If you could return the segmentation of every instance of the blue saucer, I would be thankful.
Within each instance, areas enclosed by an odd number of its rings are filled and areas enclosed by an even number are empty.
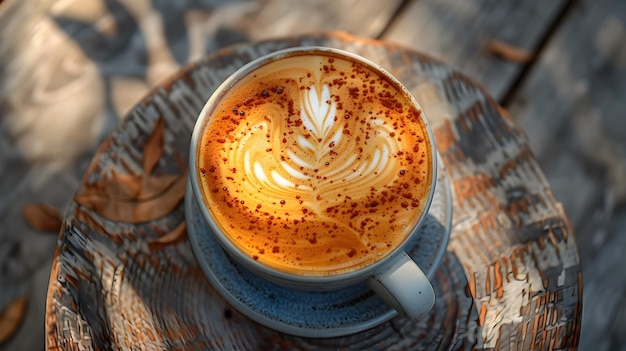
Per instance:
[[[188,183],[185,196],[185,212],[189,239],[197,261],[212,285],[225,300],[240,312],[257,322],[278,331],[292,335],[308,337],[334,337],[348,335],[372,328],[396,316],[397,312],[386,304],[364,283],[329,292],[307,292],[286,288],[267,281],[252,273],[228,255],[210,233],[203,219],[194,196]],[[452,200],[446,173],[442,165],[439,161],[438,181],[430,209],[415,241],[407,246],[411,248],[408,252],[428,277],[432,278],[443,257],[450,234],[452,215]]]

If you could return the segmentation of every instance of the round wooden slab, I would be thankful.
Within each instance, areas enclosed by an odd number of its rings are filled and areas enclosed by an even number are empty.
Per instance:
[[[479,85],[445,64],[411,50],[390,43],[355,37],[342,33],[327,33],[281,39],[229,47],[186,67],[152,91],[128,115],[124,122],[105,140],[94,157],[67,212],[51,274],[46,315],[47,348],[52,349],[322,349],[326,348],[398,350],[481,349],[547,350],[576,348],[579,339],[582,307],[582,281],[580,264],[572,228],[561,205],[555,200],[519,126]],[[339,48],[359,54],[385,67],[408,87],[425,111],[450,178],[453,197],[453,226],[447,254],[434,280],[438,301],[429,317],[414,323],[398,317],[373,329],[352,336],[326,339],[309,339],[285,335],[256,324],[234,310],[211,288],[191,253],[186,234],[183,203],[189,141],[194,121],[209,96],[222,80],[248,61],[278,49],[303,45],[319,45]]]

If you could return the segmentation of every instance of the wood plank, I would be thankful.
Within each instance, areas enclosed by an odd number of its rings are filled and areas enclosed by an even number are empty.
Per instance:
[[[557,33],[513,99],[510,107],[513,114],[527,132],[534,151],[539,157],[549,179],[556,184],[572,177],[572,168],[566,172],[556,172],[554,165],[566,155],[578,160],[587,187],[595,180],[604,187],[596,192],[609,192],[613,198],[612,202],[619,203],[626,200],[626,125],[623,118],[623,112],[626,107],[623,97],[626,91],[626,3],[618,0],[604,0],[600,3],[582,0],[572,11],[565,24]],[[575,214],[574,223],[583,221],[583,215],[592,204],[592,198],[579,196],[581,189],[574,193],[570,191],[571,187],[564,188],[560,195],[555,186],[555,193],[568,199],[564,205]]]
[[[386,27],[403,1],[399,0],[379,1],[369,1],[366,6],[362,1],[354,0],[337,1],[333,0],[310,0],[294,2],[290,0],[263,0],[256,3],[250,14],[237,23],[235,28],[252,40],[256,40],[302,34],[312,32],[342,30],[355,35],[370,37],[377,37]]]
[[[0,70],[3,78],[0,84],[0,104],[2,108],[0,128],[0,219],[0,241],[5,244],[0,250],[0,262],[3,272],[0,276],[0,309],[19,294],[28,290],[29,309],[20,332],[7,345],[0,345],[0,350],[42,348],[44,343],[43,323],[41,310],[45,308],[45,296],[31,287],[47,287],[47,276],[31,274],[42,269],[47,272],[57,238],[53,235],[43,235],[29,227],[22,217],[22,206],[35,201],[50,203],[62,210],[71,198],[86,165],[83,161],[76,161],[77,155],[93,152],[92,148],[135,103],[158,81],[165,78],[186,63],[234,42],[290,35],[311,31],[342,30],[363,36],[376,37],[384,30],[403,0],[373,2],[365,6],[355,0],[339,1],[229,1],[225,0],[172,3],[128,0],[83,2],[73,1],[30,0],[22,2],[4,2],[0,8],[0,47]],[[72,79],[89,85],[74,90],[70,97],[59,93],[68,91]],[[50,171],[47,161],[63,163]],[[31,159],[43,160],[43,164],[32,164]],[[5,103],[9,92],[12,104]],[[38,101],[43,96],[51,97],[46,101]],[[73,108],[58,108],[69,103]],[[104,103],[109,109],[105,114]]]
[[[164,120],[167,125],[160,168],[179,173],[187,169],[177,156],[187,149],[185,134],[189,133],[204,100],[240,62],[247,62],[269,51],[305,43],[348,48],[377,62],[385,62],[405,80],[409,89],[426,100],[425,105],[448,113],[430,114],[431,124],[450,178],[455,219],[446,258],[437,275],[438,305],[427,318],[415,323],[398,316],[379,327],[348,336],[315,340],[282,335],[252,324],[233,309],[210,288],[188,250],[169,247],[167,251],[136,251],[181,222],[179,208],[164,216],[160,214],[141,224],[121,223],[96,209],[73,203],[68,210],[68,225],[51,276],[56,277],[50,285],[46,339],[51,350],[68,347],[125,348],[142,345],[148,350],[176,346],[193,348],[306,349],[434,349],[476,348],[483,349],[576,348],[580,322],[580,267],[569,223],[552,197],[522,132],[503,111],[477,87],[447,67],[393,45],[371,45],[371,41],[338,34],[327,36],[308,36],[252,45],[242,45],[220,53],[219,57],[203,61],[153,91],[129,116],[123,128],[118,129],[105,143],[83,179],[92,185],[110,182],[108,174],[141,168],[143,143],[159,120]],[[320,317],[316,311],[328,310],[315,308],[305,313],[311,322]],[[365,295],[347,303],[350,311]],[[93,309],[82,308],[81,301],[91,301]],[[285,292],[270,292],[273,297]],[[472,286],[467,290],[467,276]],[[229,275],[238,273],[229,269]]]
[[[626,2],[619,0],[582,0],[575,3],[561,26],[547,44],[544,51],[513,98],[510,107],[512,114],[527,132],[532,148],[537,155],[556,198],[562,201],[575,226],[584,275],[583,326],[579,349],[607,350],[624,349],[626,330],[626,319],[619,315],[626,305],[626,279],[619,279],[615,267],[626,267],[626,241],[620,238],[626,230],[626,219],[624,209],[626,202],[626,121],[624,117],[626,89]]]
[[[466,1],[444,0],[414,0],[398,18],[391,25],[388,31],[383,35],[383,39],[400,43],[441,59],[459,69],[485,86],[490,93],[499,101],[505,96],[523,67],[522,63],[508,61],[495,56],[487,49],[492,40],[497,40],[530,52],[535,51],[548,31],[551,24],[558,15],[566,1],[562,0],[555,1],[475,0]]]

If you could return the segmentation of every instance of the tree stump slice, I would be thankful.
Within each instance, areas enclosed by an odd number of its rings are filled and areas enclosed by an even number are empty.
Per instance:
[[[104,141],[94,157],[66,213],[51,272],[47,301],[46,322],[47,348],[52,350],[127,349],[281,349],[414,350],[502,349],[529,350],[576,349],[580,333],[582,306],[582,275],[574,234],[563,208],[554,197],[519,125],[476,83],[439,60],[392,43],[332,32],[290,37],[228,47],[187,66],[153,90],[129,112],[123,123]],[[185,235],[183,197],[191,130],[204,103],[222,81],[245,63],[275,50],[300,45],[320,45],[343,49],[363,56],[382,65],[406,85],[420,103],[433,129],[438,149],[448,171],[453,197],[453,225],[447,254],[435,277],[436,306],[428,317],[416,323],[397,317],[371,330],[350,336],[325,339],[308,339],[282,334],[257,324],[232,309],[209,285],[193,256]]]

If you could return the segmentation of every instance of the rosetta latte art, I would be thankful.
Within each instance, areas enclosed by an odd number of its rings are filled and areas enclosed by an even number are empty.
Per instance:
[[[432,177],[432,152],[420,113],[403,93],[388,80],[353,62],[334,57],[317,56],[284,58],[280,64],[268,64],[235,85],[214,109],[201,140],[199,164],[205,200],[218,224],[236,245],[254,259],[280,270],[305,275],[325,275],[346,273],[380,259],[399,246],[419,220],[429,194]]]
[[[336,104],[331,100],[329,86],[323,85],[320,96],[314,86],[303,93],[300,117],[306,134],[298,134],[293,145],[287,146],[285,153],[287,157],[282,157],[271,162],[272,154],[259,155],[250,149],[263,142],[254,142],[253,138],[265,138],[260,133],[247,135],[235,149],[244,155],[244,168],[247,175],[247,186],[260,189],[263,197],[270,197],[272,203],[281,203],[290,198],[306,199],[312,197],[316,199],[324,199],[333,194],[339,186],[349,184],[351,194],[356,196],[355,190],[369,191],[370,187],[387,182],[393,171],[394,159],[389,157],[399,149],[394,139],[390,137],[391,130],[380,121],[374,121],[370,129],[376,136],[376,148],[371,155],[363,155],[358,151],[359,145],[345,139],[346,134],[342,124],[335,122]],[[254,127],[259,130],[271,129],[266,121]],[[317,206],[311,206],[312,210],[317,211],[321,216],[324,209]]]

